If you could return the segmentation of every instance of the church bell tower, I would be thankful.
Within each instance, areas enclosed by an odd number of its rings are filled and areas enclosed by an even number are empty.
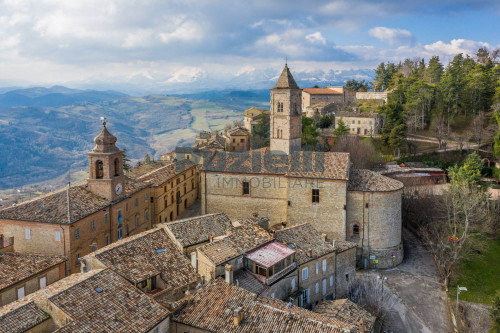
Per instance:
[[[87,180],[88,190],[95,194],[112,201],[125,194],[125,177],[123,173],[123,151],[117,148],[115,144],[118,139],[106,129],[106,119],[103,119],[103,127],[99,135],[94,138],[95,146],[88,154],[89,166],[89,179]]]
[[[302,90],[298,87],[287,65],[286,64],[274,88],[270,89],[271,94],[270,131],[270,148],[272,153],[281,153],[290,154],[301,149],[301,139],[302,115],[301,108]]]

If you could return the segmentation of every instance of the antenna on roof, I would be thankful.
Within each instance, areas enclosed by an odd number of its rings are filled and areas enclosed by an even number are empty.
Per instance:
[[[103,126],[106,127],[107,119],[105,117],[101,116],[100,119]]]
[[[285,66],[287,66],[287,55],[285,58]]]

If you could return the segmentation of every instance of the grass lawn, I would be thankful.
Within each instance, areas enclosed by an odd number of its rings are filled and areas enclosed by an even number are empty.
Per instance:
[[[467,287],[468,291],[461,292],[460,297],[461,300],[492,305],[494,297],[496,292],[500,292],[500,240],[495,240],[488,239],[487,244],[483,252],[472,259],[463,261],[460,270],[460,274],[452,283],[449,294],[449,298],[456,299],[456,284]]]

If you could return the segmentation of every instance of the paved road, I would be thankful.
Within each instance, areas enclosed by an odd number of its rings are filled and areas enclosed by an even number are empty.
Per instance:
[[[381,275],[389,277],[385,284],[394,294],[398,301],[393,311],[387,316],[382,332],[420,332],[447,333],[453,331],[451,320],[447,307],[447,295],[441,288],[432,259],[415,237],[406,228],[403,232],[403,237],[405,244],[405,258],[402,264],[393,269],[381,270],[359,271],[360,275]]]

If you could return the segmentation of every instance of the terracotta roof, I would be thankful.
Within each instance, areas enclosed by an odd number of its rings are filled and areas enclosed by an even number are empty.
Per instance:
[[[403,183],[396,180],[379,174],[372,171],[360,169],[352,169],[348,183],[347,190],[351,191],[374,192],[386,192],[400,190],[404,187]]]
[[[105,125],[104,125],[102,130],[101,131],[94,139],[94,141],[96,145],[91,152],[96,153],[111,153],[118,152],[119,150],[115,145],[116,141],[117,143],[117,138],[110,133],[107,129]]]
[[[273,174],[284,175],[296,178],[332,179],[347,180],[349,167],[349,154],[337,152],[296,152],[291,155],[279,155],[270,153],[267,148],[257,150],[253,150],[250,152],[215,152],[207,162],[203,165],[202,170],[210,172],[222,173],[223,172],[245,174]]]
[[[239,256],[272,240],[272,236],[267,231],[256,225],[244,225],[230,229],[229,235],[224,238],[202,246],[197,249],[203,254],[216,266],[224,263],[229,260]]]
[[[240,127],[236,127],[238,128],[233,129],[228,132],[230,136],[249,136],[250,134],[248,130],[244,128]]]
[[[163,224],[162,225],[170,231],[175,238],[183,247],[187,247],[209,241],[211,236],[216,237],[226,234],[229,229],[232,228],[231,222],[226,213],[219,213],[215,214],[211,214],[192,218],[185,219]]]
[[[375,323],[376,317],[370,314],[370,313],[348,299],[339,299],[337,300],[325,301],[318,304],[313,310],[313,312],[337,319],[354,326],[357,327],[360,333],[370,333]]]
[[[343,252],[350,249],[355,248],[357,247],[357,243],[352,242],[348,241],[340,240],[335,240],[335,249],[337,253]],[[333,241],[332,242],[333,244]]]
[[[348,117],[367,118],[380,118],[380,115],[375,113],[371,113],[345,112],[336,112],[335,115],[337,117],[343,118],[344,117]]]
[[[235,283],[241,288],[242,288],[258,295],[259,295],[266,291],[270,289],[270,287],[262,282],[246,269],[240,269],[234,273],[233,278]]]
[[[151,298],[110,270],[103,271],[83,281],[77,285],[49,298],[51,302],[65,313],[72,319],[69,324],[56,331],[60,333],[65,332],[77,333],[98,332],[148,332],[169,316],[169,312]],[[101,292],[97,292],[96,288],[100,288]]]
[[[185,171],[192,167],[197,165],[190,160],[185,159],[175,162],[173,162],[165,166],[159,168],[143,175],[137,178],[137,180],[153,184],[155,186],[159,186]]]
[[[90,333],[111,332],[149,332],[154,327],[169,316],[169,312],[149,297],[118,275],[107,268],[106,270],[94,270],[84,274],[73,274],[21,299],[0,308],[0,333],[24,332],[26,326],[32,327],[44,320],[44,316],[37,312],[42,310],[37,306],[35,302],[52,303],[58,314],[64,313],[70,320],[68,324],[54,332]],[[24,322],[12,322],[13,318],[26,318]],[[3,331],[4,321],[11,325],[7,331]],[[95,288],[100,288],[101,293]]]
[[[109,268],[134,283],[138,283],[147,279],[153,276],[159,275],[165,284],[164,290],[170,290],[196,282],[198,277],[188,259],[180,253],[178,249],[162,227],[159,227],[119,241],[109,245],[83,258],[84,259],[92,257],[96,258]]]
[[[272,241],[245,254],[245,257],[265,267],[271,267],[280,261],[290,256],[296,252],[292,249],[276,241]]]
[[[176,314],[172,320],[178,322],[212,332],[265,332],[326,333],[355,332],[355,327],[342,322],[283,302],[279,300],[266,297],[259,297],[253,293],[233,285],[229,285],[221,279],[211,281],[197,292],[190,303]],[[233,311],[241,307],[243,318],[239,325],[234,325]]]
[[[17,253],[8,252],[6,253],[0,253],[0,290],[1,290],[39,273],[65,261],[64,257]]]
[[[41,309],[36,306],[34,302],[31,302],[20,307],[3,315],[0,315],[0,333],[23,333],[45,321],[46,320],[50,319],[50,315]]]
[[[253,107],[244,111],[244,116],[253,118],[260,115],[264,113],[268,113],[269,115],[270,111],[269,110]]]
[[[333,89],[329,88],[302,88],[303,92],[306,92],[312,95],[316,94],[321,95],[327,95],[325,94],[332,95],[342,95],[343,93]]]
[[[137,178],[153,171],[164,166],[168,165],[173,162],[166,160],[156,160],[146,164],[142,164],[131,169],[127,172],[127,175],[132,178]],[[174,153],[167,153],[163,155],[167,155],[172,154]]]
[[[303,224],[275,231],[275,236],[278,241],[291,248],[296,250],[296,263],[299,265],[323,256],[329,253],[336,252],[331,242],[321,240],[321,233],[314,228],[309,223]],[[311,257],[307,256],[307,250],[311,249]]]
[[[273,89],[300,89],[294,79],[287,65],[285,65],[285,66]]]

